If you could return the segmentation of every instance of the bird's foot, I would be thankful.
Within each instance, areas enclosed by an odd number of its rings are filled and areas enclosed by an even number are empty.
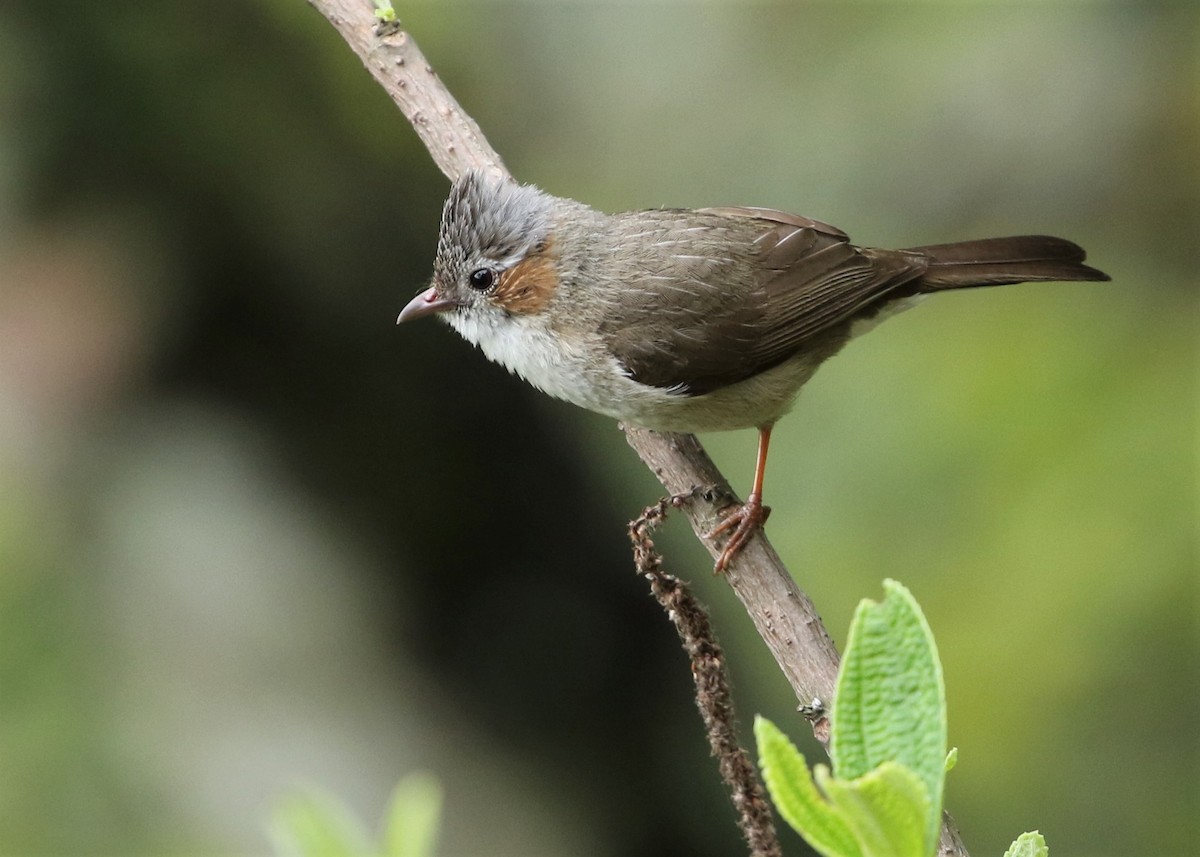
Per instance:
[[[744,504],[731,510],[724,518],[708,535],[708,539],[714,539],[726,533],[730,533],[721,554],[714,565],[714,574],[720,574],[725,571],[729,563],[741,550],[749,538],[764,525],[770,513],[770,508],[763,505],[761,495],[752,492]]]

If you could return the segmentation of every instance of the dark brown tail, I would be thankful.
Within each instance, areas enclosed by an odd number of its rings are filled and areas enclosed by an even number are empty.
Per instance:
[[[921,292],[1037,281],[1109,281],[1107,274],[1083,264],[1086,252],[1075,243],[1049,236],[1015,236],[909,248],[909,252],[919,253],[929,258],[929,269],[916,284]]]

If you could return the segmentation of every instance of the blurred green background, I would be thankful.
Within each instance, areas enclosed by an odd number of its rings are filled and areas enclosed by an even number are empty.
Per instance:
[[[447,788],[443,855],[730,855],[742,850],[694,710],[684,656],[629,564],[624,523],[660,493],[612,422],[539,396],[433,322],[395,329],[394,315],[429,275],[445,183],[401,116],[328,24],[300,0],[125,3],[9,1],[0,6],[0,852],[6,855],[263,854],[269,807],[294,783],[319,783],[374,819],[402,774],[428,767]],[[1019,831],[1040,828],[1056,855],[1194,855],[1200,814],[1200,635],[1197,631],[1197,464],[1200,195],[1200,14],[1195,3],[661,4],[396,4],[402,21],[519,178],[607,209],[749,203],[792,210],[842,226],[861,244],[905,246],[1041,231],[1080,241],[1113,283],[1032,285],[947,295],[882,326],[823,368],[776,434],[767,486],[773,541],[840,641],[855,604],[890,575],[912,588],[930,618],[947,668],[952,741],[961,751],[946,796],[974,855],[999,854]],[[661,537],[670,568],[699,587],[729,652],[743,722],[759,711],[803,739],[790,691],[706,556],[678,523]],[[705,438],[718,462],[744,492],[754,458],[752,431]]]

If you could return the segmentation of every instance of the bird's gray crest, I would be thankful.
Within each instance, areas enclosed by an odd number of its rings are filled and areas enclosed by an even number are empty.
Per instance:
[[[535,187],[493,178],[482,171],[472,170],[460,177],[453,185],[444,206],[439,237],[436,268],[449,279],[457,281],[465,272],[465,268],[487,258],[502,268],[516,263],[534,247],[543,243],[550,235],[553,198]]]

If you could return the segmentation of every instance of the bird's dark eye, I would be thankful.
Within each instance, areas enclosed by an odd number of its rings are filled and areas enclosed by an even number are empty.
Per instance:
[[[485,291],[493,286],[495,282],[495,274],[491,269],[485,268],[475,270],[471,273],[469,278],[470,284],[473,288],[481,291]]]

